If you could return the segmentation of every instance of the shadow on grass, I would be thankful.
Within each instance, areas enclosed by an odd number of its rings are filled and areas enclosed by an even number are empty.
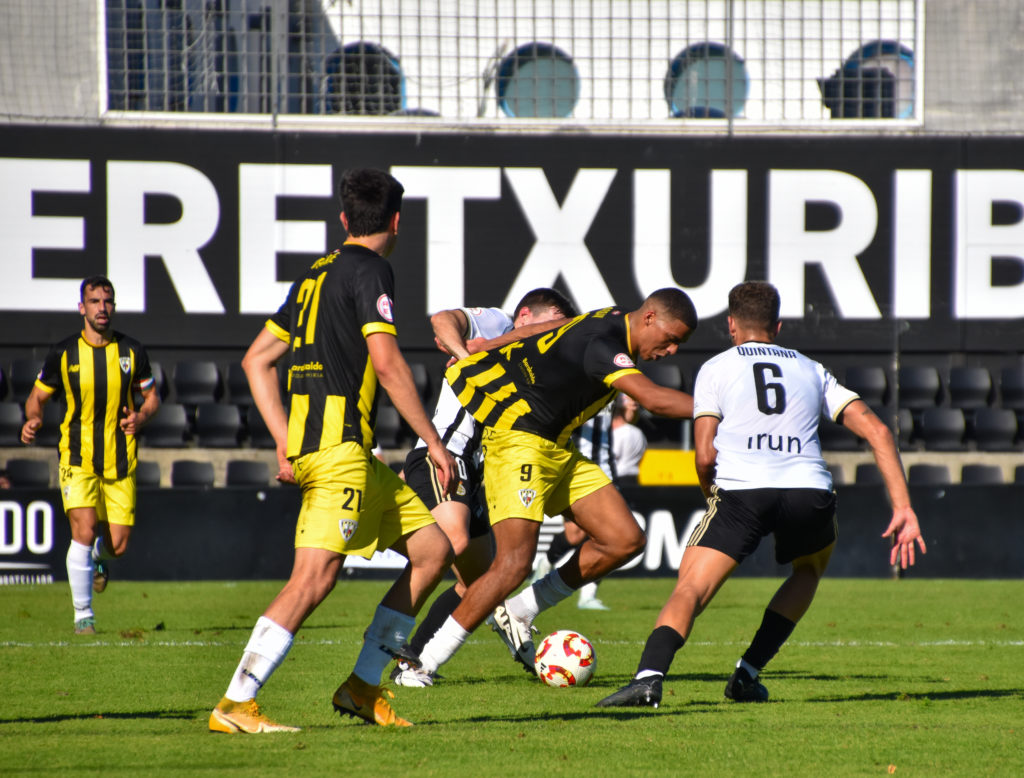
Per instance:
[[[852,695],[840,695],[809,698],[805,702],[816,703],[827,702],[892,701],[937,701],[975,699],[995,699],[1019,696],[1024,698],[1024,689],[984,689],[980,690],[933,691],[917,693],[911,693],[896,691],[881,693],[868,693]]]
[[[91,712],[71,714],[61,714],[45,716],[33,716],[6,718],[0,716],[0,724],[31,723],[39,724],[94,720],[135,720],[139,719],[168,720],[194,720],[201,714],[208,715],[208,710],[196,710],[186,711],[143,711],[110,713],[106,712]]]

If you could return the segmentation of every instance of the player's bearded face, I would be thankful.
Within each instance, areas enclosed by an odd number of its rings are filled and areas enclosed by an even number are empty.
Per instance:
[[[85,301],[79,304],[80,313],[84,316],[89,326],[96,332],[105,332],[110,328],[115,306],[113,297],[108,291],[101,290],[87,290]]]

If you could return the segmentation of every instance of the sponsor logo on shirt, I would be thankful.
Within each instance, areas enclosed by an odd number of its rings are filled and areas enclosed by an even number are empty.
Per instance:
[[[635,364],[628,354],[624,353],[618,353],[613,359],[614,364],[619,367],[626,368],[635,367]]]
[[[387,294],[382,294],[378,299],[376,305],[378,312],[383,319],[390,323],[393,323],[392,300]]]

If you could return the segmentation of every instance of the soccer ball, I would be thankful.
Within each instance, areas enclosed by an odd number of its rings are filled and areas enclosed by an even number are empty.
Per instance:
[[[596,656],[593,645],[587,638],[577,632],[569,630],[558,630],[545,637],[538,645],[535,656],[535,669],[538,676],[543,682],[553,687],[584,686],[591,680],[596,668]]]

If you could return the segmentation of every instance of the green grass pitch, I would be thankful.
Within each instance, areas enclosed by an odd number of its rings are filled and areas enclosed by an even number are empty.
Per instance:
[[[208,733],[207,716],[225,689],[255,620],[280,587],[280,582],[128,583],[113,579],[107,591],[95,598],[99,635],[73,637],[66,585],[0,587],[0,775],[83,775],[526,776],[574,775],[931,776],[1024,775],[1024,581],[826,580],[813,607],[763,676],[772,701],[757,706],[724,702],[723,686],[778,581],[739,578],[727,583],[698,623],[667,679],[660,710],[597,709],[594,703],[627,681],[673,580],[610,578],[600,590],[609,612],[580,611],[569,600],[537,619],[542,632],[571,627],[595,643],[599,666],[590,686],[577,689],[550,689],[521,671],[485,625],[442,670],[445,678],[432,689],[396,689],[395,709],[418,726],[398,731],[364,725],[334,715],[329,696],[352,668],[364,629],[387,582],[343,581],[300,632],[289,656],[259,697],[273,719],[302,727],[301,733],[248,737]]]

